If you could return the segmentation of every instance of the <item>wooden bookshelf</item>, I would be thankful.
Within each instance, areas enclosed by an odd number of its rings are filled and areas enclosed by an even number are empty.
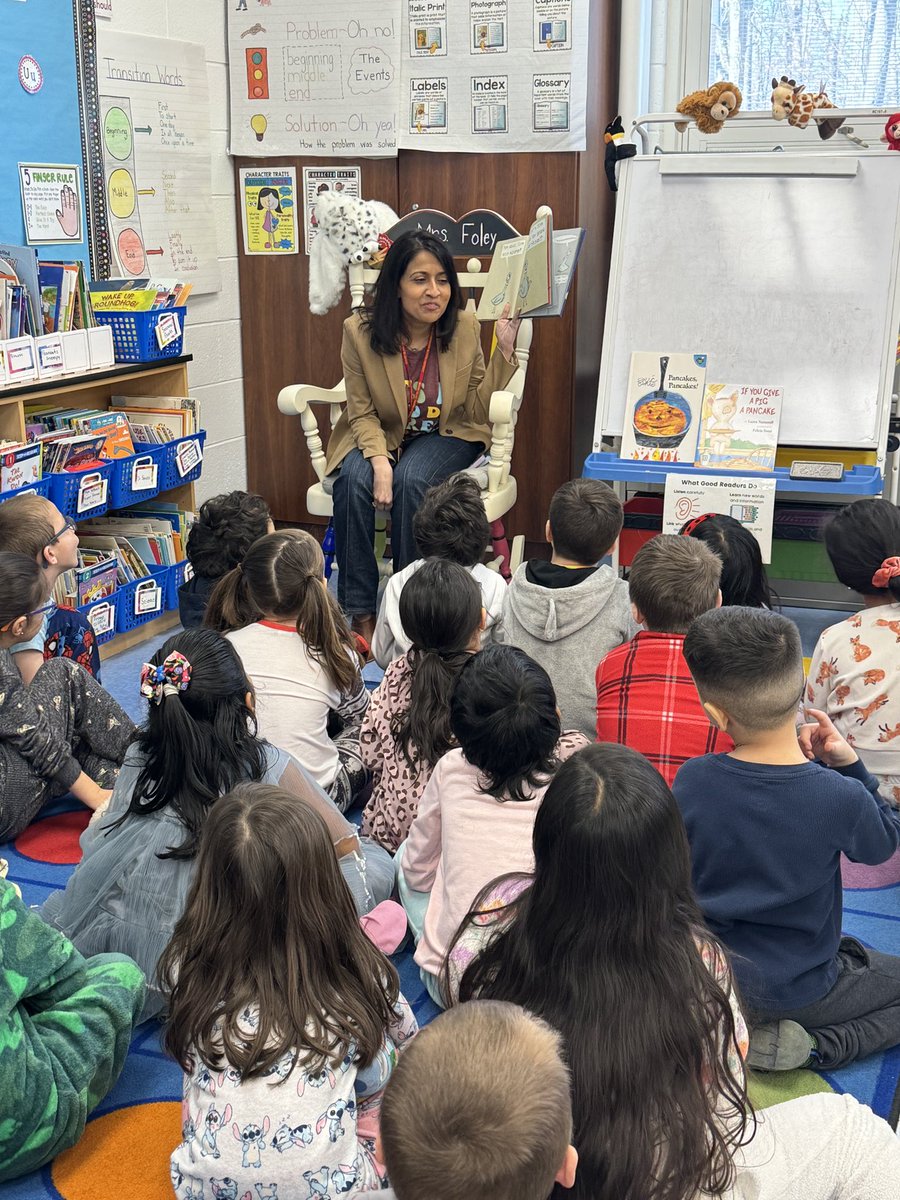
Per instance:
[[[35,402],[52,404],[59,408],[110,408],[112,395],[141,396],[189,395],[187,365],[192,359],[192,355],[183,355],[155,363],[117,364],[115,368],[43,381],[37,381],[0,388],[0,438],[25,439],[25,406]],[[100,647],[101,659],[107,659],[146,640],[157,639],[179,623],[178,611],[162,612],[158,618],[115,636]],[[190,511],[196,506],[193,482],[157,494]]]

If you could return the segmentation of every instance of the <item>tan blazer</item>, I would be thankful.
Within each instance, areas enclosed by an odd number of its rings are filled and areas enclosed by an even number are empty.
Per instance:
[[[354,446],[367,458],[391,453],[401,445],[408,422],[407,398],[401,354],[382,355],[373,351],[359,315],[355,313],[343,323],[342,361],[347,399],[345,409],[331,434],[326,457],[326,474],[335,470]],[[489,445],[488,413],[491,394],[508,383],[517,367],[516,359],[510,365],[497,350],[486,369],[480,339],[480,323],[473,313],[461,311],[450,347],[438,355],[442,398],[439,433]]]

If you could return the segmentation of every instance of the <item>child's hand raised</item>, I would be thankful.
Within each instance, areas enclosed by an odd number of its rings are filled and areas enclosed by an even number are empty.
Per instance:
[[[810,722],[799,727],[797,731],[798,742],[802,751],[809,760],[818,760],[832,767],[846,767],[858,761],[858,755],[837,730],[828,716],[822,711],[810,708],[805,710],[807,717],[812,718]]]

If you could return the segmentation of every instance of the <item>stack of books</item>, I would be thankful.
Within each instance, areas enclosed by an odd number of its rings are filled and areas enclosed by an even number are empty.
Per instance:
[[[79,549],[77,567],[62,573],[54,586],[53,597],[60,606],[80,607],[108,597],[114,593],[118,585],[118,560],[116,555],[108,550],[101,550],[81,545]]]
[[[200,403],[194,397],[112,396],[111,403],[125,414],[134,441],[147,444],[160,444],[198,433],[202,427],[200,421]]]
[[[185,304],[194,285],[173,279],[145,279],[100,280],[90,283],[90,301],[94,312],[126,312],[149,311],[179,307]]]
[[[171,566],[184,559],[187,532],[194,519],[193,513],[178,509],[176,505],[157,501],[149,501],[144,505],[122,510],[117,515],[94,519],[78,526],[82,551],[89,549],[116,558],[118,583],[122,585],[146,576],[150,567]]]

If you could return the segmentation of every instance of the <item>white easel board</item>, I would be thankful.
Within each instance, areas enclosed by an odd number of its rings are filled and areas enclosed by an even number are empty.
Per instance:
[[[682,351],[709,355],[708,380],[769,379],[784,387],[785,401],[779,438],[780,444],[884,449],[900,315],[900,160],[900,155],[824,155],[699,153],[636,157],[621,163],[593,449],[600,450],[600,439],[622,433],[630,354],[635,350]]]

